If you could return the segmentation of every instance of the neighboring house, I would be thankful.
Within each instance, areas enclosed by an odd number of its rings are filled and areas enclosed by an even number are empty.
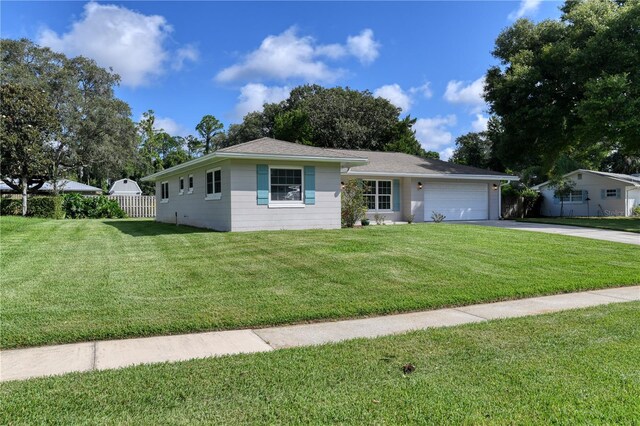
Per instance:
[[[102,193],[103,189],[66,179],[60,179],[57,184],[59,193],[78,193],[86,195],[94,195]],[[39,194],[51,194],[54,188],[52,182],[47,182],[36,192]],[[18,192],[9,187],[5,182],[0,180],[0,193],[17,194]]]
[[[133,180],[124,178],[126,179],[121,179],[114,182],[109,190],[109,195],[115,195],[134,196],[138,196],[142,195],[142,191],[137,183]]]
[[[629,175],[578,169],[563,176],[574,182],[575,187],[572,193],[564,198],[564,208],[563,215],[568,216],[631,216],[633,207],[640,205],[640,176]],[[554,190],[551,186],[549,181],[543,183],[533,187],[541,193],[543,200],[541,207],[541,214],[545,216],[560,216],[561,200],[554,195]]]
[[[329,149],[314,147],[267,138],[263,138],[223,149],[143,178],[143,180],[156,182],[157,210],[156,221],[204,227],[224,231],[276,230],[287,229],[339,228],[341,224],[341,185],[348,179],[360,179],[367,185],[368,216],[372,218],[377,213],[384,215],[389,222],[405,221],[413,214],[415,222],[430,221],[432,212],[437,211],[446,215],[446,220],[475,220],[498,219],[500,215],[499,182],[518,178],[500,173],[399,153]]]

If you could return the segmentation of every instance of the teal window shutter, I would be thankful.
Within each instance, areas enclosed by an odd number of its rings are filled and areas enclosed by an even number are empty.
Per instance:
[[[606,198],[606,194],[605,189],[601,189],[601,199],[605,199]]]
[[[621,198],[622,190],[621,188],[617,188],[616,191],[616,198],[619,199]]]
[[[315,205],[315,166],[304,166],[304,203],[310,205]]]
[[[554,195],[553,198],[553,204],[556,205],[560,204],[560,198],[558,196]]]
[[[269,178],[268,174],[269,172],[268,165],[260,164],[256,164],[257,180],[257,205],[268,205],[269,201]]]
[[[582,190],[582,204],[586,204],[587,202],[588,195],[588,191],[586,190]]]
[[[401,194],[400,193],[400,180],[398,179],[394,179],[393,182],[393,211],[400,211]]]

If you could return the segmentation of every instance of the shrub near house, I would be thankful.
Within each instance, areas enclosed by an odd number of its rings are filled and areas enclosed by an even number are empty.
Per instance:
[[[117,202],[104,196],[88,197],[74,193],[61,196],[38,196],[30,197],[27,212],[27,216],[35,217],[61,219],[64,218],[78,219],[83,218],[122,218],[127,217],[125,213],[120,207]],[[3,198],[0,201],[0,215],[21,215],[21,200],[17,199]]]

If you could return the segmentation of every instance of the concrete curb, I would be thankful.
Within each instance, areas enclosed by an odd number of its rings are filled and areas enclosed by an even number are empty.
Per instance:
[[[633,286],[582,292],[562,294],[500,302],[360,319],[267,328],[252,330],[237,330],[79,343],[0,351],[0,381],[18,380],[69,373],[121,368],[141,364],[182,361],[191,359],[247,353],[265,352],[283,348],[315,345],[358,338],[371,338],[428,328],[452,326],[501,318],[512,318],[608,304],[640,300],[640,286]]]

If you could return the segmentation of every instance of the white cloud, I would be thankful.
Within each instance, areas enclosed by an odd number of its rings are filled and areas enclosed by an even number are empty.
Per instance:
[[[373,38],[373,32],[365,29],[359,36],[349,37],[346,45],[336,44],[321,45],[317,44],[315,39],[309,36],[298,36],[296,27],[292,27],[278,35],[270,35],[265,38],[257,49],[249,53],[238,63],[224,69],[217,74],[215,78],[220,82],[268,80],[284,81],[292,78],[310,82],[332,82],[344,74],[344,70],[331,67],[325,63],[324,59],[335,60],[350,55],[354,56],[364,63],[369,63],[377,57],[379,45]]]
[[[374,39],[374,35],[372,29],[364,29],[359,35],[347,37],[347,48],[350,53],[359,59],[362,64],[371,64],[379,55],[380,44]]]
[[[155,15],[145,15],[120,6],[89,2],[84,7],[82,18],[74,23],[68,32],[59,34],[48,28],[43,29],[38,36],[38,44],[49,47],[54,50],[72,56],[82,55],[94,59],[101,67],[110,67],[121,76],[122,84],[133,87],[148,84],[152,78],[163,73],[170,53],[163,45],[172,28],[163,16]],[[193,51],[189,52],[185,51],[181,54],[179,49],[178,56],[183,55],[180,64],[193,58]]]
[[[508,17],[511,20],[515,20],[524,16],[533,14],[537,11],[539,7],[543,0],[521,0],[519,8],[515,11],[509,14]]]
[[[240,119],[250,112],[261,111],[265,103],[274,103],[279,102],[287,98],[291,90],[289,87],[267,86],[257,83],[249,83],[240,89],[239,101],[236,106],[235,111],[236,118]]]
[[[180,48],[175,52],[172,62],[172,68],[175,70],[181,70],[187,60],[188,61],[195,62],[199,60],[199,52],[197,48],[191,45],[187,45]]]
[[[453,136],[449,129],[449,128],[457,124],[457,117],[454,115],[449,115],[445,117],[439,116],[431,118],[421,118],[417,120],[413,127],[416,132],[416,136],[423,147],[428,150],[436,150],[436,151],[444,146],[450,145],[453,141]]]
[[[485,116],[482,114],[476,114],[476,119],[471,123],[471,127],[472,131],[477,132],[483,132],[487,130],[488,123],[489,119],[489,117]]]
[[[162,130],[172,136],[186,136],[191,133],[189,130],[174,120],[168,117],[155,117],[154,125],[154,129],[159,131]]]
[[[430,86],[430,82],[429,82],[417,87],[410,87],[409,92],[413,95],[417,94],[421,94],[423,97],[428,99],[432,97],[433,93]]]
[[[402,109],[403,112],[407,112],[410,108],[412,103],[411,97],[406,93],[403,90],[398,84],[391,84],[382,86],[374,90],[373,95],[379,97],[386,99],[392,104],[397,107]]]
[[[470,106],[477,110],[481,109],[486,104],[483,97],[485,80],[484,76],[466,85],[467,82],[453,80],[449,81],[444,95],[444,99],[453,104],[465,104]]]
[[[439,152],[440,156],[440,159],[444,161],[448,161],[453,155],[454,151],[454,148],[450,147],[449,147]]]
[[[421,86],[417,87],[411,87],[406,91],[402,89],[400,85],[396,83],[382,86],[373,91],[374,96],[386,99],[395,106],[402,109],[403,112],[407,113],[413,104],[416,96],[421,95],[426,98],[430,98],[432,94],[429,81]]]

